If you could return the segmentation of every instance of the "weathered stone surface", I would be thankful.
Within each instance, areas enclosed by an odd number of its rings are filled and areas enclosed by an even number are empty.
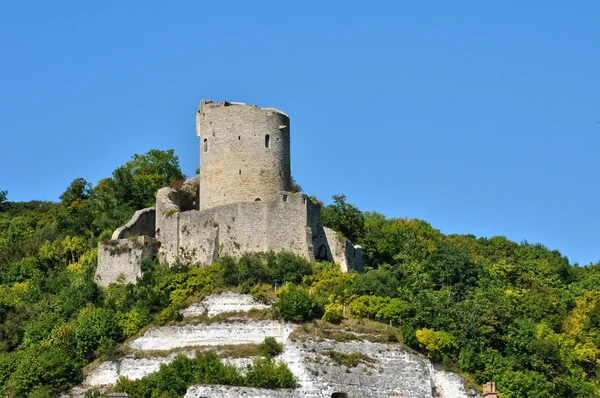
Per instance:
[[[136,211],[130,221],[124,226],[119,228],[113,233],[112,238],[114,240],[124,239],[132,237],[144,236],[153,237],[155,236],[155,208],[147,208]]]
[[[346,272],[354,270],[362,273],[364,270],[362,258],[362,248],[359,246],[355,246],[340,233],[329,228],[324,228],[327,241],[329,245],[334,262],[340,266],[341,271]]]
[[[290,118],[282,112],[272,108],[262,109],[256,106],[223,102],[216,103],[202,100],[196,115],[197,135],[200,141],[200,210],[236,203],[260,201],[274,201],[279,191],[291,191],[290,154]]]
[[[211,317],[228,312],[237,312],[241,311],[246,312],[252,309],[266,309],[271,307],[263,303],[262,303],[252,296],[248,294],[242,294],[231,292],[221,292],[223,293],[214,294],[206,297],[202,302],[193,304],[188,307],[181,310],[180,313],[185,317],[192,317],[202,315],[207,315]]]
[[[150,330],[128,344],[132,350],[147,351],[170,350],[177,348],[211,346],[234,344],[257,344],[262,342],[265,337],[273,337],[280,342],[284,342],[291,331],[291,325],[285,324],[278,321],[246,321],[242,320],[234,322],[176,326],[166,326]]]
[[[95,276],[95,282],[102,286],[107,286],[111,283],[121,282],[128,283],[136,283],[137,279],[142,276],[141,265],[143,260],[153,257],[157,252],[159,243],[156,239],[145,236],[135,237],[136,238],[121,239],[99,244],[98,253],[98,265]]]

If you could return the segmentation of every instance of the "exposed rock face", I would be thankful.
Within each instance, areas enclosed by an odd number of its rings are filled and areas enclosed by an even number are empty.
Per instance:
[[[252,309],[265,309],[271,306],[262,303],[252,296],[251,295],[241,294],[230,292],[224,292],[219,294],[215,294],[207,297],[200,303],[193,304],[181,311],[182,315],[187,318],[202,315],[207,315],[210,317],[228,312],[245,311],[249,311]]]
[[[284,361],[299,380],[297,389],[283,391],[249,388],[218,386],[193,386],[187,391],[186,398],[227,398],[330,397],[335,392],[345,392],[352,398],[388,397],[392,394],[413,398],[456,398],[479,397],[475,392],[466,392],[461,378],[457,375],[437,369],[427,358],[409,351],[398,344],[379,343],[357,340],[340,342],[328,340],[322,341],[292,341],[289,336],[295,326],[277,321],[258,321],[237,318],[231,321],[197,325],[168,326],[152,329],[128,344],[134,353],[122,359],[102,363],[88,374],[81,386],[74,388],[68,396],[81,398],[86,390],[113,385],[120,376],[136,379],[157,371],[162,363],[170,363],[176,354],[167,350],[178,348],[186,355],[193,356],[195,348],[204,348],[235,344],[260,343],[265,337],[272,336],[285,343],[285,350],[276,360]],[[184,317],[190,317],[206,314],[213,316],[228,311],[234,312],[245,311],[256,306],[264,306],[250,296],[228,292],[210,296],[198,304],[183,310]],[[348,354],[359,353],[363,355],[355,367],[347,367],[338,363],[328,355],[328,350]],[[252,358],[224,359],[237,366],[245,366]],[[144,357],[149,349],[153,354]],[[161,357],[160,351],[166,352]]]
[[[216,323],[205,325],[166,326],[150,330],[130,343],[129,347],[135,350],[143,351],[170,350],[178,348],[225,345],[230,344],[257,344],[262,342],[265,337],[274,337],[280,342],[284,342],[292,327],[276,321],[237,321],[229,323]]]

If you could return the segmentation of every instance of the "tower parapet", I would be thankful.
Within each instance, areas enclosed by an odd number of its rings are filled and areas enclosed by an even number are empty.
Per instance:
[[[291,191],[290,154],[290,121],[286,114],[274,108],[265,108],[237,103],[217,102],[202,100],[198,109],[196,117],[197,136],[200,141],[200,180],[199,209],[204,210],[219,206],[237,203],[276,200],[280,191]]]

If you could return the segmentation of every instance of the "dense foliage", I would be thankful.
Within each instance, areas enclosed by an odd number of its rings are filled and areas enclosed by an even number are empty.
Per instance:
[[[154,151],[137,156],[95,186],[78,177],[60,197],[61,202],[9,202],[10,194],[0,189],[0,395],[11,397],[48,397],[81,380],[83,366],[96,358],[117,356],[119,343],[150,323],[162,324],[178,319],[181,306],[218,289],[236,286],[266,301],[277,297],[276,309],[282,319],[301,322],[317,318],[337,324],[347,318],[367,318],[395,325],[388,338],[391,342],[397,338],[450,368],[468,373],[479,383],[495,380],[504,397],[600,397],[600,263],[583,267],[570,265],[566,257],[539,244],[515,243],[503,237],[477,238],[471,235],[444,235],[426,222],[413,219],[389,219],[378,213],[360,211],[339,194],[323,211],[324,224],[343,232],[363,247],[367,271],[362,275],[341,273],[335,266],[325,263],[311,263],[287,253],[244,256],[239,262],[223,255],[217,263],[203,268],[169,267],[147,260],[143,266],[146,273],[137,285],[114,285],[102,290],[92,280],[97,261],[97,243],[122,224],[140,207],[151,205],[157,188],[183,178],[173,151]],[[195,359],[181,358],[143,383],[120,381],[121,388],[145,390],[135,396],[149,396],[147,388],[176,396],[184,389],[179,377],[185,377],[185,383],[208,380],[245,385],[262,385],[259,377],[279,366],[267,358],[257,362],[244,379],[206,352]],[[276,355],[278,348],[271,342],[262,347],[266,356]],[[264,386],[278,387],[279,375]],[[207,364],[212,364],[207,374],[200,369]]]

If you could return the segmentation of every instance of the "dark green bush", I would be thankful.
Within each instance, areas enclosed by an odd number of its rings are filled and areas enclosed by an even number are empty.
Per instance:
[[[273,305],[278,310],[281,317],[287,321],[299,323],[321,317],[323,313],[323,306],[309,294],[309,292],[304,288],[291,285],[282,292],[280,293],[278,302]]]
[[[274,337],[266,337],[263,342],[264,343],[259,344],[259,349],[262,355],[267,358],[272,358],[282,353],[283,351],[283,344],[277,342]]]
[[[82,316],[77,322],[75,329],[75,336],[78,354],[83,358],[88,359],[92,358],[95,350],[100,346],[102,339],[111,340],[118,342],[122,340],[123,335],[122,330],[117,321],[115,313],[107,309],[99,308],[94,308]]]
[[[289,369],[286,364],[282,362],[276,363],[268,359],[258,359],[248,366],[246,377],[246,385],[253,387],[264,388],[293,388],[296,386],[297,382],[294,376]]]

